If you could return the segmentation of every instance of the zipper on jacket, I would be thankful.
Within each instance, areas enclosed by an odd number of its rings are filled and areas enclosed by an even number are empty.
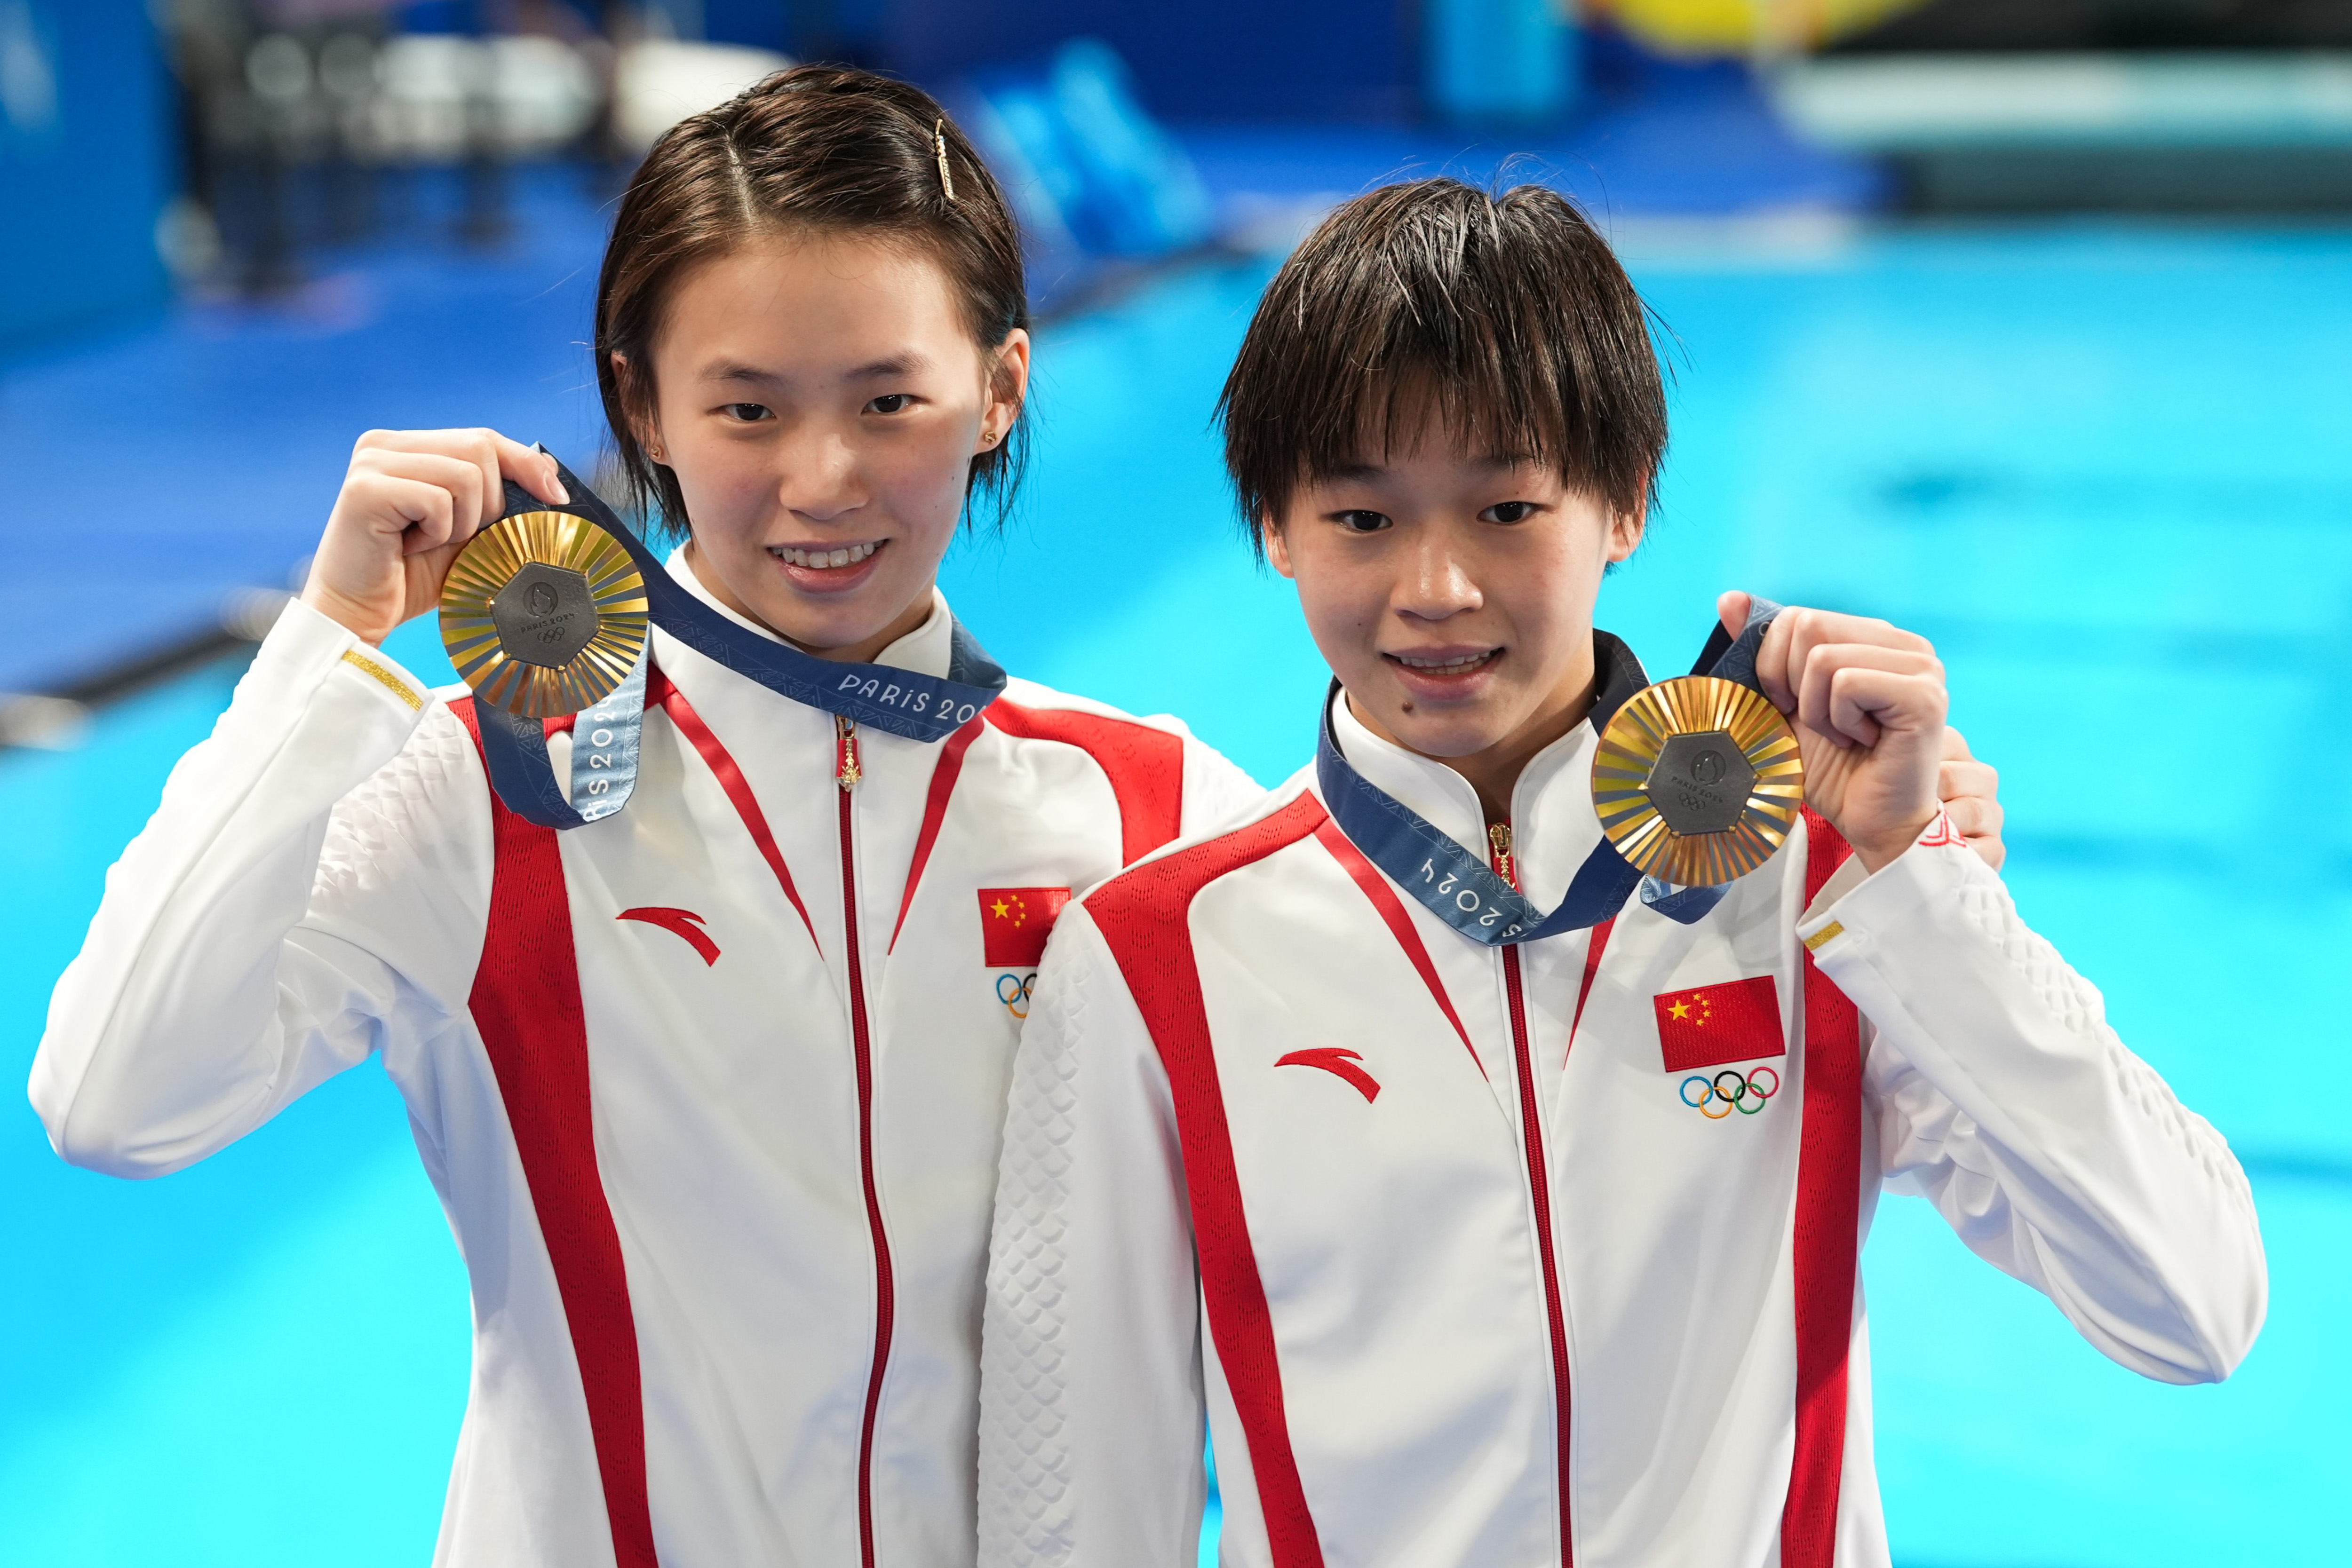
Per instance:
[[[877,1295],[873,1355],[863,1415],[858,1456],[857,1502],[861,1568],[875,1568],[872,1482],[873,1453],[879,1401],[892,1339],[895,1308],[892,1262],[878,1199],[873,1149],[873,1082],[871,1038],[863,984],[859,916],[854,860],[853,793],[862,776],[855,723],[836,715],[839,840],[843,884],[845,936],[858,1108],[861,1178],[875,1260]]]
[[[1498,876],[1516,889],[1517,884],[1512,856],[1512,829],[1507,821],[1488,824],[1487,831],[1493,868]]]
[[[1542,1136],[1540,1100],[1529,1041],[1519,950],[1516,945],[1505,945],[1501,952],[1517,1083],[1524,1156],[1538,1239],[1555,1381],[1557,1480],[1562,1568],[1572,1566],[1570,1439],[1571,1435],[1570,1372],[1552,1231],[1548,1170]],[[1510,825],[1506,821],[1488,825],[1493,867],[1497,875],[1517,888]]]

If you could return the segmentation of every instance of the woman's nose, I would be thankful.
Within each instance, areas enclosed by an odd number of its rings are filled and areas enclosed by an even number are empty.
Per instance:
[[[810,431],[800,440],[786,444],[779,453],[782,466],[776,482],[779,503],[786,509],[814,522],[826,522],[858,509],[868,500],[855,450],[835,432]]]
[[[1450,538],[1443,530],[1431,529],[1404,555],[1402,576],[1393,591],[1392,608],[1423,620],[1440,620],[1479,607],[1483,596],[1466,563]]]

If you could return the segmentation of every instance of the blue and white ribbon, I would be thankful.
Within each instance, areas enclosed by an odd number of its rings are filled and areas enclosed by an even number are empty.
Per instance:
[[[506,485],[506,517],[527,511],[562,511],[583,517],[610,534],[630,556],[644,579],[651,623],[715,662],[805,706],[918,741],[938,743],[979,714],[1003,691],[1008,677],[959,622],[951,629],[950,673],[944,679],[891,666],[823,660],[759,634],[726,617],[677,581],[664,565],[594,493],[559,462],[558,472],[571,501],[559,507],[541,501],[510,481]],[[621,687],[574,720],[572,798],[567,801],[553,775],[541,721],[515,715],[484,701],[476,705],[490,781],[509,808],[532,822],[560,829],[576,828],[620,810],[635,784],[650,644]]]
[[[611,694],[576,716],[572,740],[570,803],[584,823],[616,813],[626,803],[636,779],[649,661],[649,646],[627,676]]]
[[[1682,888],[1642,874],[1604,836],[1574,874],[1559,904],[1548,914],[1538,909],[1475,853],[1367,779],[1346,759],[1338,744],[1331,706],[1343,696],[1336,680],[1327,695],[1317,754],[1318,781],[1328,810],[1349,841],[1393,881],[1462,935],[1488,946],[1527,942],[1591,926],[1615,916],[1638,887],[1644,905],[1681,924],[1696,924],[1727,891],[1721,887]],[[1758,598],[1740,636],[1734,640],[1719,624],[1692,674],[1718,675],[1755,687],[1755,656],[1767,627],[1782,607]],[[1597,735],[1623,704],[1649,683],[1639,662],[1620,640],[1596,629],[1594,652],[1601,680],[1589,716]]]

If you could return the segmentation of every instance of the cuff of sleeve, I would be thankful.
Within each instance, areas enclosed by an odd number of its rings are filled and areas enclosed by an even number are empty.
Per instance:
[[[298,599],[289,602],[259,648],[251,672],[268,685],[286,684],[294,688],[331,685],[341,691],[362,694],[405,717],[412,726],[430,702],[430,688],[382,650],[369,645],[336,621]]]
[[[1873,873],[1864,869],[1859,856],[1851,856],[1822,886],[1798,924],[1798,936],[1821,963],[1856,958],[1874,944],[1874,938],[1937,899],[1948,899],[1975,871],[1992,875],[1939,811],[1909,850]]]
[[[320,731],[320,737],[359,767],[361,779],[398,753],[435,702],[428,687],[390,656],[366,643],[333,619],[298,600],[289,602],[263,643],[239,686],[228,723],[242,719],[264,731],[283,734],[291,716],[294,734]]]

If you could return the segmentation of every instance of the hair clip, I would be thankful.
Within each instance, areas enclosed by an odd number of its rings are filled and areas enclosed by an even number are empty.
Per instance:
[[[943,131],[944,121],[943,118],[935,122],[934,141],[940,176],[946,199],[952,204],[956,200]]]

